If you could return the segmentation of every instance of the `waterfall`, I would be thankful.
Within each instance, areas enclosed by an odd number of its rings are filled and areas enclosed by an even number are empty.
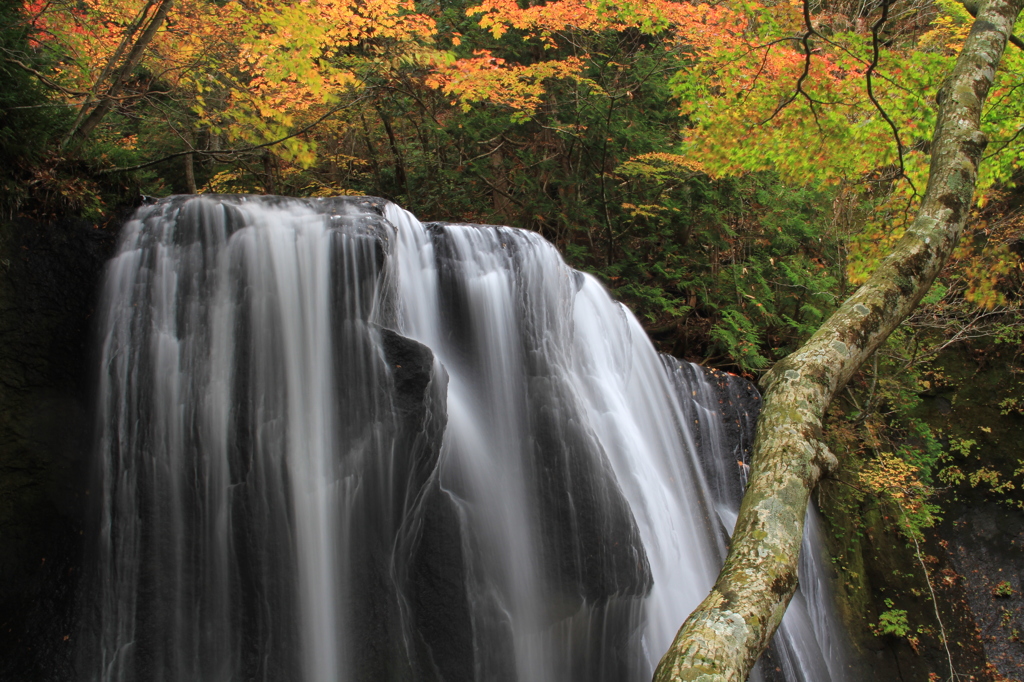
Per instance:
[[[296,199],[222,196],[170,198],[142,208],[124,228],[119,253],[108,266],[101,319],[97,431],[97,527],[94,571],[82,629],[79,662],[82,680],[191,682],[408,680],[562,682],[647,680],[683,620],[712,587],[738,507],[757,397],[747,383],[657,355],[636,319],[592,278],[568,268],[552,246],[535,233],[499,226],[423,223],[391,203],[372,198]],[[800,569],[801,589],[776,639],[774,659],[789,682],[844,682],[842,632],[833,614],[812,511]],[[778,679],[773,670],[756,670],[751,679]]]

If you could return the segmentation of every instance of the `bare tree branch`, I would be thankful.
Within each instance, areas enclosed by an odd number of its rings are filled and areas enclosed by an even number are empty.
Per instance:
[[[98,174],[106,174],[120,172],[131,172],[153,166],[185,155],[192,154],[214,158],[227,157],[253,152],[277,145],[310,131],[317,127],[331,116],[338,112],[351,107],[365,100],[369,96],[365,95],[352,101],[333,108],[310,124],[290,134],[272,141],[242,148],[223,150],[204,150],[192,148],[167,155],[158,159],[131,166],[110,168],[97,171]]]
[[[145,29],[135,42],[122,65],[111,78],[111,84],[104,95],[84,118],[80,116],[61,143],[62,149],[72,139],[84,140],[112,108],[131,74],[140,63],[148,46],[164,22],[173,5],[174,0],[157,0],[159,4]],[[83,113],[88,107],[88,101],[83,107]]]
[[[79,97],[89,95],[86,91],[73,90],[65,87],[54,81],[41,72],[19,59],[17,54],[0,45],[0,50],[6,54],[4,61],[14,65],[26,72],[36,77],[42,84],[51,89],[61,93],[69,97]]]
[[[872,59],[865,73],[866,86],[868,98],[892,130],[898,155],[899,171],[898,177],[904,177],[911,186],[914,196],[918,195],[916,187],[911,179],[906,175],[902,142],[899,129],[877,99],[874,93],[872,76],[879,63],[880,53],[879,33],[888,19],[890,0],[882,0],[882,11],[880,16],[871,26],[872,38]]]

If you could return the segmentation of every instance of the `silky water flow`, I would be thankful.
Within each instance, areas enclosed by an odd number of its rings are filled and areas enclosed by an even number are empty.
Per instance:
[[[426,223],[392,204],[372,198],[299,199],[228,197],[174,197],[143,207],[124,229],[119,252],[108,266],[100,327],[95,559],[86,599],[78,664],[83,681],[321,682],[407,680],[558,682],[647,680],[683,620],[709,590],[722,560],[742,491],[758,396],[746,382],[658,355],[635,319],[592,278],[571,269],[539,234],[505,227]],[[765,663],[751,679],[796,682],[844,682],[843,633],[835,618],[812,510],[800,568],[801,585]]]

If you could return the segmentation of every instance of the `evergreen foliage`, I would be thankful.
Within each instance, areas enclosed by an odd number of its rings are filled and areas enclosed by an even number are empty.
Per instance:
[[[8,219],[14,215],[30,194],[29,186],[40,181],[46,170],[50,150],[54,138],[66,124],[67,110],[61,103],[51,101],[37,79],[30,70],[46,69],[49,65],[29,47],[29,31],[21,16],[21,3],[16,0],[0,0],[0,81],[4,84],[0,91],[0,166],[0,215]]]

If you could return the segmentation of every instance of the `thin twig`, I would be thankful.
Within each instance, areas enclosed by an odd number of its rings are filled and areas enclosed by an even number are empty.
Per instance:
[[[902,515],[909,532],[907,532],[914,544],[916,557],[924,573],[925,579],[932,599],[935,616],[940,629],[942,642],[946,653],[950,672],[950,681],[955,682],[957,676],[955,672],[952,657],[948,643],[948,639],[940,614],[938,606],[938,601],[933,586],[928,569],[923,558],[917,536],[917,534],[911,526],[905,510],[900,502],[897,498],[893,497]]]
[[[817,125],[821,127],[814,104],[828,104],[830,103],[816,100],[809,95],[803,88],[803,84],[810,74],[812,51],[810,45],[810,37],[818,35],[811,20],[809,0],[802,1],[804,23],[806,30],[800,41],[804,50],[804,59],[803,70],[797,81],[793,94],[785,101],[780,104],[770,116],[758,125],[763,125],[769,122],[784,109],[790,105],[800,95],[808,101],[809,107]]]
[[[97,171],[98,175],[119,172],[128,172],[143,169],[176,158],[190,154],[213,157],[234,155],[252,152],[274,146],[310,131],[335,113],[355,105],[369,97],[365,96],[332,109],[310,124],[288,135],[272,141],[239,149],[219,150],[202,150],[191,148],[187,150],[170,154],[159,159],[132,166],[104,169]]]
[[[49,88],[71,97],[77,97],[89,95],[86,91],[73,90],[65,87],[55,82],[39,71],[13,56],[15,53],[5,48],[0,47],[8,56],[4,57],[4,61],[12,64],[33,75],[41,82]]]
[[[918,196],[917,188],[905,171],[903,148],[899,129],[874,95],[872,76],[880,60],[879,32],[888,20],[889,9],[891,0],[882,0],[882,10],[881,15],[871,26],[872,38],[872,59],[865,73],[867,96],[891,129],[896,143],[899,165],[899,173],[897,177],[903,177],[910,185],[914,196]]]
[[[984,156],[982,160],[987,160],[1001,153],[1024,132],[1024,127],[1020,127],[1011,137],[1004,141],[994,141],[997,143],[1002,143],[1002,146],[998,149]]]

